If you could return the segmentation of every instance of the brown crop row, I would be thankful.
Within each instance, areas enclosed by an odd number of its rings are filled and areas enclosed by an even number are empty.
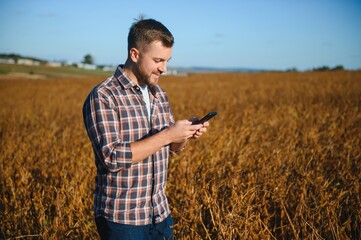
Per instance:
[[[162,77],[160,85],[168,92],[176,119],[199,117],[210,111],[218,111],[218,115],[210,121],[211,125],[206,135],[189,145],[183,154],[170,159],[169,178],[167,188],[177,239],[361,239],[360,181],[361,177],[361,72],[284,73],[197,74],[184,77]],[[37,239],[92,239],[97,238],[92,209],[95,169],[91,147],[83,126],[81,108],[85,97],[92,87],[104,78],[92,76],[88,79],[18,80],[0,80],[0,220],[1,226],[0,239],[18,238]]]

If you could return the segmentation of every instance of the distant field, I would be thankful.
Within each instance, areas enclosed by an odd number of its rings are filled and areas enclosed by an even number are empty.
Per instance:
[[[40,79],[68,78],[78,78],[88,76],[107,76],[113,72],[107,72],[100,70],[88,70],[70,66],[62,67],[49,67],[40,65],[38,66],[34,66],[11,64],[4,64],[0,63],[0,80],[5,79],[19,78]]]
[[[159,83],[169,94],[174,113],[177,119],[201,116],[210,111],[218,111],[218,115],[210,121],[211,126],[203,138],[190,144],[183,154],[170,159],[169,180],[167,188],[177,239],[361,239],[360,181],[361,177],[361,72],[338,71],[334,72],[281,73],[197,74],[186,77],[164,76]],[[0,84],[0,220],[1,224],[0,239],[23,237],[27,239],[95,239],[97,235],[93,219],[93,194],[95,169],[91,147],[83,126],[81,111],[83,102],[90,89],[109,74],[91,75],[71,69],[60,72],[54,69],[19,69],[12,71],[51,76],[52,82],[45,79],[28,80],[23,76],[8,75],[0,64],[1,79]]]

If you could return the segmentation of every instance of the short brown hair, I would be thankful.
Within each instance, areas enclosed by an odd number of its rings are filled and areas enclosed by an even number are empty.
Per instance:
[[[141,19],[135,22],[134,22],[130,29],[128,36],[128,53],[131,48],[138,48],[144,44],[146,45],[151,43],[154,41],[161,41],[164,47],[173,47],[174,42],[174,38],[170,31],[161,23],[153,19]]]

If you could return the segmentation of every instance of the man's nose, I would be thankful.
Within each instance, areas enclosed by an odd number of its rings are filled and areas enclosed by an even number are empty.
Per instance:
[[[163,62],[159,68],[158,68],[161,73],[165,73],[167,70],[167,62]]]

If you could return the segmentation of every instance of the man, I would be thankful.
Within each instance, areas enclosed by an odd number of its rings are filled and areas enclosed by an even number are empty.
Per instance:
[[[183,150],[189,139],[196,139],[206,132],[208,123],[192,125],[192,121],[186,120],[174,121],[167,95],[158,85],[159,76],[166,71],[168,62],[171,58],[174,39],[169,30],[161,23],[152,19],[141,19],[133,24],[128,34],[128,57],[124,65],[118,66],[113,76],[101,83],[92,90],[86,99],[83,108],[83,116],[88,135],[92,143],[97,170],[94,208],[97,228],[102,239],[172,239],[172,221],[165,192],[169,154],[177,153]]]

